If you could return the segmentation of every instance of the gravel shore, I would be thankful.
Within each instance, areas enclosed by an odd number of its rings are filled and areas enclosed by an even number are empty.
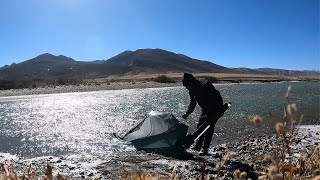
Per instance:
[[[164,179],[176,177],[180,179],[196,179],[205,176],[212,179],[234,179],[234,173],[238,171],[240,173],[245,174],[247,178],[256,179],[261,175],[259,172],[266,172],[269,166],[263,159],[267,156],[274,157],[279,156],[280,150],[283,149],[283,143],[280,137],[273,135],[262,135],[255,137],[246,137],[242,140],[236,143],[222,144],[211,148],[209,156],[199,156],[198,153],[191,150],[184,152],[179,152],[179,156],[170,154],[163,155],[154,153],[148,153],[141,151],[135,151],[116,154],[106,159],[86,155],[63,157],[52,157],[52,156],[29,159],[25,159],[14,156],[5,156],[0,154],[0,163],[9,162],[15,167],[19,173],[24,173],[28,172],[29,167],[39,175],[44,174],[44,168],[48,162],[53,168],[53,174],[57,175],[59,173],[68,179],[127,179],[134,175],[147,175]],[[293,164],[303,157],[309,154],[316,147],[320,144],[320,125],[311,125],[309,126],[303,126],[299,127],[290,143],[290,155],[287,153],[284,163],[289,162]]]
[[[264,162],[265,156],[275,157],[280,155],[280,150],[283,149],[283,143],[280,137],[274,134],[275,135],[263,135],[256,137],[247,137],[237,143],[223,144],[210,148],[210,155],[206,156],[199,156],[198,153],[190,150],[187,151],[184,157],[180,154],[179,159],[155,154],[141,153],[120,155],[105,163],[98,166],[97,169],[108,179],[118,179],[116,177],[122,177],[126,179],[128,173],[137,171],[146,174],[153,174],[162,177],[172,177],[176,176],[180,178],[191,179],[196,179],[204,175],[208,178],[217,179],[234,179],[234,173],[237,169],[241,173],[245,172],[247,178],[256,179],[260,176],[259,172],[266,172],[269,165]],[[290,155],[286,154],[285,162],[297,163],[300,158],[309,154],[314,148],[320,144],[320,128],[319,124],[314,126],[301,126],[296,132],[295,136],[290,142]]]
[[[20,89],[4,90],[0,90],[0,97],[11,96],[31,95],[44,94],[66,93],[73,92],[88,92],[92,91],[113,90],[129,89],[138,88],[148,88],[169,87],[174,87],[183,85],[180,83],[159,83],[150,81],[148,82],[123,82],[99,83],[95,83],[78,85],[60,86],[46,87],[42,87],[30,89]]]

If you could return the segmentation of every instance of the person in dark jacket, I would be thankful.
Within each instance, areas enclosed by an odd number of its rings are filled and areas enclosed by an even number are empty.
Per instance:
[[[199,151],[203,148],[203,149],[200,155],[207,155],[209,147],[213,136],[215,125],[217,121],[223,114],[223,100],[221,96],[219,91],[215,89],[215,88],[210,81],[206,81],[202,82],[196,79],[192,74],[184,73],[183,80],[183,85],[188,89],[190,97],[190,103],[187,112],[182,116],[185,120],[193,111],[197,103],[201,107],[202,111],[197,127],[198,129],[202,124],[206,123],[210,125],[209,129],[202,135],[198,139],[193,149]]]

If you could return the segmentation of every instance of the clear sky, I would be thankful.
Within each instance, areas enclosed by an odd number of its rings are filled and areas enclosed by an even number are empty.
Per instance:
[[[256,68],[265,67],[298,70],[320,70],[319,0],[0,0],[0,66],[30,59],[40,54],[48,52],[57,55],[65,55],[75,59],[88,61],[100,59],[107,59],[126,50],[135,50],[145,48],[159,48],[178,53],[184,54],[193,58],[205,60],[227,67],[243,67]]]

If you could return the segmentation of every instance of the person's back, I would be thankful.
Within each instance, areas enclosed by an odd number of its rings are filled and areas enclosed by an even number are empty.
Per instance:
[[[202,109],[203,112],[207,114],[217,113],[220,111],[223,104],[223,101],[219,91],[215,89],[215,88],[210,81],[205,81],[200,83],[202,85],[197,88],[195,88],[193,93],[197,102]]]

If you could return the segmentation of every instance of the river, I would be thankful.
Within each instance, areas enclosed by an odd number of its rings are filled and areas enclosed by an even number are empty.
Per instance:
[[[123,135],[146,116],[151,111],[170,112],[176,117],[190,126],[189,132],[194,131],[200,112],[198,105],[194,113],[184,120],[180,117],[185,113],[189,103],[189,98],[187,90],[183,86],[177,87],[133,89],[67,93],[42,95],[36,95],[5,97],[0,98],[0,152],[14,154],[26,157],[38,157],[47,155],[60,156],[74,154],[86,154],[107,157],[116,152],[127,151],[134,151],[133,147],[128,143],[121,142],[111,136],[112,131]],[[213,145],[235,141],[257,133],[267,133],[274,132],[274,122],[283,121],[284,111],[286,104],[284,95],[290,85],[291,87],[289,102],[296,103],[298,110],[297,117],[304,115],[303,124],[319,124],[320,110],[319,105],[320,97],[319,82],[283,82],[279,83],[214,84],[220,92],[225,102],[232,102],[232,106],[218,122],[212,144]],[[257,127],[250,122],[250,118],[255,115],[260,115],[263,120],[261,126]]]

